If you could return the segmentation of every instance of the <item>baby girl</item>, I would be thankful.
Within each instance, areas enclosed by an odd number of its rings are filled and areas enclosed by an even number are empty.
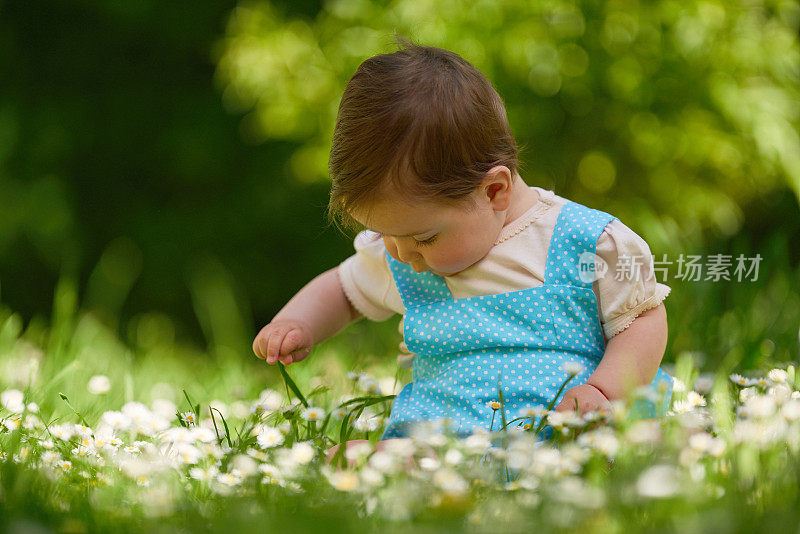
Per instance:
[[[329,218],[361,231],[354,240],[356,253],[304,286],[257,336],[253,344],[256,355],[271,364],[302,361],[317,344],[363,316],[378,322],[400,312],[405,346],[413,356],[412,381],[396,396],[382,439],[408,436],[415,422],[441,420],[458,434],[468,434],[475,427],[491,428],[492,406],[500,388],[509,420],[556,401],[556,411],[578,410],[581,414],[607,406],[610,400],[625,399],[637,388],[650,393],[631,406],[640,418],[664,415],[672,393],[672,378],[659,367],[668,341],[664,300],[671,288],[655,281],[651,251],[642,239],[612,215],[575,203],[542,188],[527,186],[519,174],[517,147],[500,97],[483,74],[454,52],[407,43],[398,51],[364,60],[346,86],[339,108],[329,165],[332,179]],[[572,378],[559,395],[559,387],[573,374]]]

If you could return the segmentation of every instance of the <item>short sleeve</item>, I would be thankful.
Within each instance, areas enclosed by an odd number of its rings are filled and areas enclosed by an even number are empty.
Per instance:
[[[345,294],[356,309],[369,319],[376,321],[383,321],[391,317],[395,313],[404,313],[385,255],[385,248],[379,234],[364,229],[355,237],[354,242],[355,254],[349,257],[340,264],[338,270],[340,281]]]
[[[659,305],[671,291],[670,287],[657,281],[652,254],[646,242],[617,218],[607,225],[597,242],[596,255],[606,263],[607,271],[593,283],[593,289],[597,295],[601,321],[606,338],[609,339],[629,326],[638,315]]]

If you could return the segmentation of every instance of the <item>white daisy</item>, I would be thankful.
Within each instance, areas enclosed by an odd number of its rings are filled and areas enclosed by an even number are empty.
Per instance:
[[[437,469],[441,466],[441,462],[437,459],[432,457],[424,457],[419,459],[419,465],[422,470],[427,471],[433,471]]]
[[[675,466],[669,465],[657,465],[649,468],[640,475],[637,481],[636,486],[639,495],[650,498],[665,498],[670,497],[678,493],[680,489],[679,476],[679,471]]]
[[[736,373],[732,373],[734,374],[729,375],[730,380],[734,382],[736,384],[741,386],[745,386],[749,385],[748,380],[748,379],[741,375]]]
[[[699,406],[706,406],[706,402],[705,398],[701,395],[694,391],[690,391],[687,395],[687,400],[691,405],[696,407]]]
[[[686,391],[686,385],[683,381],[676,377],[673,377],[673,392],[682,392]]]
[[[584,365],[579,362],[573,361],[567,361],[561,364],[561,369],[567,373],[571,375],[576,375],[583,371]]]
[[[458,473],[451,469],[443,468],[435,472],[432,478],[433,483],[447,493],[464,493],[469,489],[469,485]]]
[[[692,404],[686,400],[677,400],[673,402],[672,409],[674,413],[685,413],[690,412],[693,408]]]
[[[774,368],[767,373],[767,377],[774,382],[779,383],[785,383],[788,379],[788,373],[785,369]]]
[[[196,424],[197,422],[197,418],[195,413],[193,412],[185,412],[181,413],[181,420],[185,423],[190,426]]]
[[[111,387],[110,379],[104,375],[93,375],[89,380],[87,386],[89,392],[96,395],[105,394],[109,392]]]
[[[201,451],[195,446],[185,443],[180,443],[173,449],[175,452],[179,460],[184,464],[197,464],[202,457]]]
[[[131,424],[131,418],[119,411],[107,411],[102,414],[101,419],[102,423],[114,429],[125,429]]]
[[[231,487],[240,485],[243,479],[243,475],[234,468],[231,472],[227,473],[221,473],[217,475],[217,481],[223,485]]]
[[[454,466],[460,464],[464,457],[464,456],[459,450],[455,449],[449,449],[445,454],[444,459],[445,463],[449,464]]]
[[[0,393],[0,404],[10,412],[18,414],[25,412],[25,405],[23,401],[23,394],[21,391],[14,389],[10,389]]]
[[[362,416],[357,419],[353,423],[354,428],[360,432],[371,432],[376,430],[380,425],[383,419],[379,416],[370,416],[366,417],[363,413]]]
[[[62,459],[58,452],[48,450],[44,452],[41,456],[41,460],[46,464],[51,465],[55,464]]]
[[[177,406],[171,401],[167,399],[155,399],[152,403],[152,413],[153,413],[163,418],[173,418],[178,409]]]
[[[315,454],[314,448],[312,446],[309,442],[298,442],[292,445],[290,452],[290,458],[295,462],[300,465],[309,463],[314,458]]]
[[[324,418],[326,414],[324,409],[317,407],[310,406],[304,409],[300,414],[301,418],[307,421],[320,421]]]
[[[68,441],[73,435],[74,431],[74,427],[70,424],[52,425],[49,430],[51,435],[56,438],[63,441]]]
[[[257,442],[259,446],[266,449],[267,448],[275,447],[281,445],[285,439],[283,433],[278,429],[274,427],[263,427],[257,438]]]
[[[341,491],[352,491],[358,488],[359,484],[359,478],[356,472],[350,471],[335,471],[337,472],[328,473],[327,478],[330,484],[335,488]]]
[[[189,470],[189,477],[196,480],[203,481],[208,481],[213,479],[217,476],[218,472],[218,468],[215,466],[211,466],[205,469],[200,467],[194,467]]]

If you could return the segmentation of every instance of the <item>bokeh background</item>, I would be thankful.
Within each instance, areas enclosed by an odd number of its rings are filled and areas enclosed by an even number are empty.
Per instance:
[[[20,334],[53,353],[68,351],[70,336],[102,336],[158,369],[174,357],[224,358],[246,369],[259,365],[250,352],[251,338],[303,284],[353,253],[352,240],[324,220],[328,193],[327,156],[340,94],[359,63],[371,55],[395,50],[393,33],[460,53],[491,79],[506,103],[512,128],[522,148],[523,179],[584,204],[612,213],[645,238],[656,256],[727,254],[762,257],[757,281],[679,280],[675,263],[668,270],[670,338],[665,363],[688,351],[703,369],[748,369],[798,358],[800,255],[800,6],[795,1],[547,1],[370,0],[201,2],[0,0],[0,297],[8,340]],[[336,339],[350,363],[391,356],[400,340],[395,318],[383,323],[358,322]]]

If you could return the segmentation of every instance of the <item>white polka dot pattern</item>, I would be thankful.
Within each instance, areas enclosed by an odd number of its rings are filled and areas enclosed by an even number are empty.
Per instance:
[[[594,253],[597,240],[605,227],[615,217],[570,201],[563,206],[552,236],[543,286],[508,293],[453,299],[445,280],[430,272],[415,273],[410,266],[397,261],[387,254],[390,268],[406,309],[404,321],[404,340],[410,351],[416,354],[412,369],[413,381],[404,387],[394,400],[391,415],[382,439],[407,436],[413,422],[444,420],[459,434],[466,435],[476,426],[489,429],[493,413],[487,402],[498,399],[498,380],[501,386],[508,420],[515,418],[524,407],[547,407],[568,375],[561,365],[570,361],[581,363],[584,369],[570,381],[556,400],[556,405],[569,388],[586,382],[602,358],[605,348],[596,299],[591,282],[584,282],[578,274],[580,255],[585,252]],[[642,417],[655,417],[666,412],[672,387],[671,378],[660,368],[650,388],[656,388],[660,380],[667,380],[669,393],[659,407],[639,400],[631,409]],[[497,416],[493,429],[500,428]]]

